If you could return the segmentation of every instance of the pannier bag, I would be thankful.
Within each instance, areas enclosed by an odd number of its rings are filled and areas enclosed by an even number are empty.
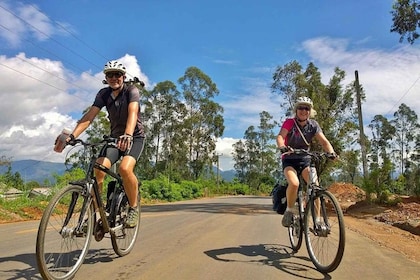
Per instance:
[[[272,197],[273,207],[273,211],[275,211],[279,214],[284,214],[285,211],[287,207],[286,194],[286,192],[287,186],[280,185],[278,182],[274,187],[271,193]]]

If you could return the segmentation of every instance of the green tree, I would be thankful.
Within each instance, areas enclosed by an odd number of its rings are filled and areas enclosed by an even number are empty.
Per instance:
[[[276,155],[275,135],[272,130],[277,126],[277,122],[272,120],[273,118],[268,112],[264,111],[260,113],[260,123],[257,130],[254,126],[249,126],[244,135],[244,139],[237,142],[233,146],[234,167],[241,183],[245,183],[257,192],[264,191],[261,187],[272,186],[277,178],[273,178],[278,166]]]
[[[7,171],[3,174],[0,175],[0,183],[4,183],[7,187],[8,188],[15,188],[19,190],[25,191],[25,185],[23,180],[21,177],[20,173],[18,172],[13,173],[12,170],[11,165],[10,163],[7,167]]]
[[[236,175],[240,183],[245,183],[246,181],[246,176],[248,167],[248,163],[247,152],[245,144],[243,140],[239,140],[239,141],[233,144],[233,152],[232,152],[234,164],[234,168],[236,172]]]
[[[406,104],[402,103],[394,114],[394,118],[391,122],[395,129],[395,143],[397,147],[398,156],[400,169],[401,174],[404,174],[406,166],[408,169],[411,164],[409,155],[412,154],[412,150],[414,146],[414,141],[419,133],[419,127],[418,118],[415,112],[409,108]]]
[[[289,115],[292,113],[291,110],[294,102],[297,98],[300,91],[299,80],[302,74],[302,66],[296,61],[292,61],[283,66],[278,66],[275,71],[273,75],[273,82],[271,86],[272,91],[281,95],[285,97],[284,102],[280,104],[280,108],[284,109],[288,113],[285,115]]]
[[[398,33],[400,36],[400,42],[403,42],[405,38],[412,45],[420,36],[416,29],[420,27],[420,4],[418,0],[396,0],[392,7],[393,10],[391,11],[393,24],[390,31]]]
[[[182,128],[185,132],[186,140],[188,151],[189,166],[191,171],[192,178],[197,178],[201,175],[205,168],[212,160],[216,144],[216,140],[223,135],[224,127],[223,108],[212,100],[219,92],[215,83],[204,73],[196,67],[189,67],[184,74],[178,81],[181,87],[187,110],[187,115],[184,121]]]
[[[359,170],[360,158],[359,151],[355,150],[346,150],[341,153],[340,158],[340,162],[339,167],[341,171],[340,181],[349,182],[353,184],[357,183],[357,179],[361,177],[361,175]]]
[[[392,185],[392,180],[391,176],[393,168],[392,163],[390,159],[389,150],[391,146],[391,141],[395,133],[395,128],[383,115],[376,115],[369,125],[372,132],[370,166],[369,165],[370,171],[365,186],[368,193],[376,193],[379,197],[388,190],[389,192]]]
[[[183,139],[183,136],[176,136],[183,132],[180,128],[186,115],[185,105],[180,100],[180,93],[177,89],[175,84],[170,81],[164,81],[156,85],[147,95],[147,101],[145,101],[145,117],[148,130],[148,141],[147,154],[154,167],[154,173],[153,178],[157,178],[158,174],[163,172],[169,176],[176,168],[174,160],[181,166],[187,166],[187,157],[178,155],[188,153],[182,145],[177,145],[177,139]]]

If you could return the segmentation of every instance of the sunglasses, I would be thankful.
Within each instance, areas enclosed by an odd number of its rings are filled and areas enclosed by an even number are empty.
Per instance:
[[[300,106],[296,108],[298,109],[296,110],[303,110],[310,111],[310,108],[305,106]]]
[[[124,75],[120,72],[108,72],[110,73],[106,73],[106,78],[111,78],[116,77],[114,78],[119,78]]]

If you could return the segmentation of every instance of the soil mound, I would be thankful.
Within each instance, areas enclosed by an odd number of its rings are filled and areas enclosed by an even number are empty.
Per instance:
[[[357,203],[357,202],[364,201],[366,197],[366,195],[365,191],[358,187],[354,185],[349,183],[337,182],[338,183],[334,183],[327,189],[332,193],[333,193],[338,200],[343,211],[346,212],[347,209],[351,206]]]

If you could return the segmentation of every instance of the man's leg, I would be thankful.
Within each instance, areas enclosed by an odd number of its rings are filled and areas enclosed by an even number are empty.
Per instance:
[[[134,169],[136,162],[136,161],[133,157],[129,156],[124,156],[120,164],[119,168],[119,172],[122,178],[125,191],[127,195],[129,201],[129,205],[132,207],[137,207],[138,187],[138,180],[135,174],[134,173]]]
[[[136,226],[138,222],[139,213],[137,208],[138,188],[138,180],[134,173],[134,169],[136,162],[135,158],[131,156],[124,156],[120,164],[119,171],[123,181],[124,189],[127,195],[130,207],[129,210],[126,222],[126,227],[132,228]]]

